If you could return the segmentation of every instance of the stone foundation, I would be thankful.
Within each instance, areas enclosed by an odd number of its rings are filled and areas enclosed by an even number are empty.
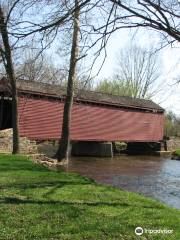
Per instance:
[[[50,158],[43,154],[32,154],[28,156],[30,157],[30,158],[33,162],[41,164],[47,167],[53,168],[58,167],[62,167],[66,165],[67,165],[68,161],[69,160],[63,160],[65,161],[58,162],[57,159]]]
[[[5,130],[1,130],[0,133],[0,152],[9,153],[13,152],[12,151],[12,133],[13,133],[12,129],[7,129]],[[37,148],[36,141],[32,141],[28,139],[25,137],[20,137],[20,153],[25,154],[34,154],[38,152]]]
[[[175,151],[176,149],[180,149],[180,138],[172,137],[168,140],[167,141],[167,150],[170,151]],[[163,150],[163,145],[162,148]]]

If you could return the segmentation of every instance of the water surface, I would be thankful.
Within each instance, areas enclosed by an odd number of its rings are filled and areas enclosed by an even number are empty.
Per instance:
[[[180,209],[180,161],[173,160],[166,158],[154,156],[127,156],[123,155],[118,157],[110,158],[93,158],[85,157],[71,158],[67,167],[65,171],[71,172],[75,172],[93,179],[100,183],[107,184],[112,186],[130,191],[142,193],[147,196],[149,196],[158,199],[163,202],[172,207]]]

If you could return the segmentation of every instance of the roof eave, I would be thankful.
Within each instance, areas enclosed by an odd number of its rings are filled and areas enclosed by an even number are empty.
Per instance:
[[[131,105],[127,105],[116,103],[112,103],[104,101],[95,101],[88,99],[84,98],[80,98],[75,96],[74,99],[77,102],[92,103],[98,105],[103,105],[116,107],[132,109],[148,111],[153,112],[160,113],[164,113],[165,110],[163,108],[155,109],[156,108],[140,107]],[[66,96],[64,95],[59,96],[55,94],[51,94],[39,92],[37,92],[26,90],[20,90],[19,88],[18,92],[27,94],[43,96],[44,97],[49,97],[59,99],[65,99]]]

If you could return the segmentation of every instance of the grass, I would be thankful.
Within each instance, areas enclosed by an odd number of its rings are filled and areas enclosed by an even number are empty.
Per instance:
[[[70,240],[68,239],[76,240],[110,240],[132,240],[139,239],[148,240],[155,239],[160,240],[169,239],[180,240],[180,211],[175,209],[170,208],[152,199],[143,197],[142,195],[119,190],[111,187],[100,185],[89,179],[82,177],[77,174],[51,171],[44,167],[33,163],[25,157],[21,156],[16,156],[0,155],[0,240]],[[166,235],[164,234],[144,234],[141,236],[136,236],[134,230],[138,225],[147,229],[173,229],[173,234]]]
[[[172,153],[172,159],[179,160],[180,160],[180,149],[178,149]]]
[[[177,149],[175,152],[175,154],[179,156],[180,158],[180,149]]]

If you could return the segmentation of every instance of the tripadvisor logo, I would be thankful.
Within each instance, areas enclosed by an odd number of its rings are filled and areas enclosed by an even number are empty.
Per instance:
[[[141,235],[143,234],[143,228],[139,227],[136,227],[135,232],[135,234],[140,236]]]
[[[135,234],[140,236],[144,233],[149,234],[173,234],[173,230],[171,229],[148,229],[144,228],[144,229],[141,227],[136,227],[135,230]]]

